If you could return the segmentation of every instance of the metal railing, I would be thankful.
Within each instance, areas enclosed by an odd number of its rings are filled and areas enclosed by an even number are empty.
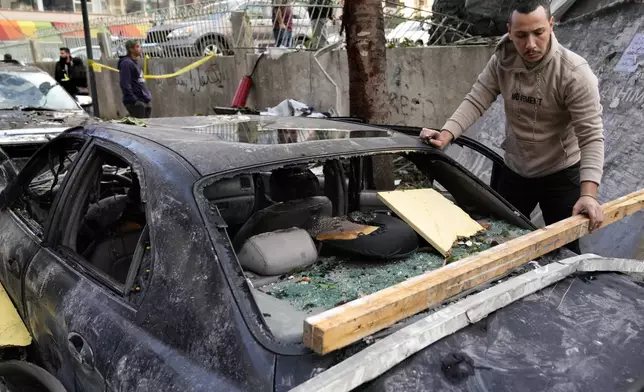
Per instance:
[[[102,33],[108,38],[103,40],[104,52],[109,58],[124,54],[124,42],[128,39],[140,39],[145,54],[154,57],[164,57],[203,56],[211,53],[230,54],[237,49],[248,49],[261,50],[271,46],[283,46],[305,50],[314,50],[344,40],[341,30],[342,6],[336,5],[311,7],[308,1],[291,1],[289,5],[276,6],[272,3],[285,0],[228,0],[192,4],[147,12],[130,13],[126,15],[92,19],[90,23],[94,58],[102,59],[100,46],[97,33]],[[385,31],[388,47],[397,47],[442,45],[469,38],[470,24],[450,16],[405,6],[391,7],[384,7]],[[55,28],[40,30],[31,39],[36,41],[40,58],[46,61],[56,61],[60,46],[70,47],[73,57],[86,57],[82,22]],[[12,54],[15,59],[27,62],[33,61],[29,40],[0,42],[0,51]],[[275,21],[278,8],[284,22],[281,26]],[[232,19],[235,13],[244,14],[243,18]]]

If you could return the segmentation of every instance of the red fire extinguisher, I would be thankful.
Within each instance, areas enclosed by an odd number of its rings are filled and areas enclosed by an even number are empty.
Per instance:
[[[235,94],[233,100],[231,107],[237,108],[246,106],[246,101],[253,84],[252,77],[254,74],[260,61],[264,55],[263,52],[256,61],[253,68],[251,73],[245,76],[241,79]]]

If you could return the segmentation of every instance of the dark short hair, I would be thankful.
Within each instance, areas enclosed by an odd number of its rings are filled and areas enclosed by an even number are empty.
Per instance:
[[[135,39],[131,39],[126,41],[125,44],[126,51],[129,53],[132,48],[134,48],[135,45],[139,43],[139,41]]]
[[[528,14],[536,10],[540,7],[545,8],[547,20],[551,18],[550,0],[517,0],[514,4],[510,9],[508,17],[509,24],[512,22],[512,16],[515,10],[516,11],[521,14]]]
[[[4,61],[11,61],[12,59],[12,55],[8,53],[7,53],[5,54],[4,55]]]
[[[71,54],[70,49],[66,47],[62,47],[61,46],[60,51],[64,51],[69,54]]]

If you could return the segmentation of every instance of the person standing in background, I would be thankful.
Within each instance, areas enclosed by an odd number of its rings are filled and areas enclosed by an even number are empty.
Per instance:
[[[136,40],[128,40],[125,45],[127,55],[121,58],[118,63],[118,67],[120,75],[120,85],[123,96],[122,102],[127,109],[131,117],[142,118],[149,118],[151,115],[151,94],[145,82],[142,67],[137,60],[142,54],[140,43]]]
[[[284,46],[285,47],[290,47],[291,43],[293,26],[293,11],[287,0],[273,0],[272,15],[273,31],[276,47]]]
[[[333,18],[333,0],[309,0],[308,12],[313,26],[313,39],[311,44],[311,48],[318,49],[327,45],[326,25],[329,20]]]
[[[72,57],[69,48],[65,47],[61,47],[59,61],[56,63],[54,79],[73,97],[76,97],[77,91],[76,85],[70,76],[71,74],[71,69],[73,66],[72,61]]]

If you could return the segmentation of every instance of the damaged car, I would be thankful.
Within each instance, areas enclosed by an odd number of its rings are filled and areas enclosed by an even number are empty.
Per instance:
[[[94,119],[83,108],[91,106],[91,98],[84,96],[78,96],[79,102],[71,96],[47,73],[37,67],[7,62],[0,62],[0,165],[5,173],[10,165],[14,166],[15,172],[19,170],[34,152],[44,143],[52,139],[59,133],[71,127],[87,124]]]
[[[302,344],[302,325],[305,318],[389,286],[536,229],[534,225],[493,190],[444,153],[390,128],[322,119],[245,116],[149,119],[145,127],[111,123],[78,126],[67,130],[41,148],[0,194],[0,281],[34,341],[25,357],[45,369],[69,391],[200,390],[287,391],[370,344],[365,340],[337,352],[321,356],[313,353]],[[392,189],[434,188],[489,229],[469,243],[458,243],[447,260],[380,200],[370,172],[377,159],[392,160],[399,175]],[[378,334],[388,334],[411,319]],[[563,257],[558,251],[541,259]]]

